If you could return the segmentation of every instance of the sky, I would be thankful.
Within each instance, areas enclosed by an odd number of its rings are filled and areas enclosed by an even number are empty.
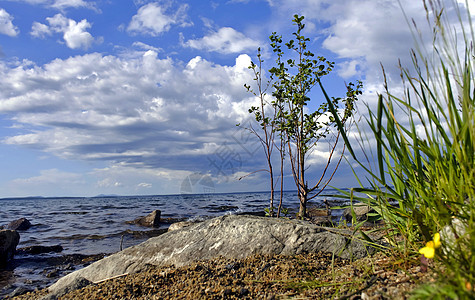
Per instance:
[[[294,29],[291,21],[294,14],[304,15],[306,26],[304,33],[313,52],[335,62],[335,70],[323,82],[332,96],[342,96],[347,82],[361,80],[365,87],[360,103],[372,103],[382,88],[381,64],[385,67],[390,85],[397,89],[399,84],[398,60],[409,65],[409,51],[414,45],[410,30],[403,13],[418,24],[426,24],[422,0],[342,0],[190,0],[186,1],[164,0],[0,0],[0,197],[53,196],[92,196],[101,194],[132,195],[260,191],[268,190],[268,174],[260,171],[239,180],[241,176],[267,167],[258,141],[244,129],[236,126],[250,121],[249,108],[257,99],[244,88],[244,84],[252,84],[251,60],[256,61],[257,47],[262,49],[265,67],[270,68],[274,60],[268,38],[273,31],[288,39]],[[316,179],[324,164],[328,145],[322,144],[311,154],[308,178]],[[331,185],[338,187],[350,187],[357,184],[349,167],[344,162]],[[288,190],[296,188],[288,173],[284,181]],[[321,104],[322,98],[316,93],[311,105]],[[461,9],[465,9],[465,1],[458,1]],[[429,29],[421,29],[423,35]]]

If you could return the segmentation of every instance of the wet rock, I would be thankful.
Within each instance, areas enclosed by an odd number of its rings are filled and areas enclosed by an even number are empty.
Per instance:
[[[126,223],[132,224],[136,224],[141,226],[150,227],[159,227],[160,223],[161,211],[159,210],[154,210],[153,212],[148,215],[144,217],[140,217],[136,219],[133,221],[129,221]]]
[[[35,245],[36,246],[32,246],[21,248],[20,247],[17,251],[18,254],[30,254],[34,255],[46,253],[52,253],[50,252],[58,253],[63,251],[63,247],[60,245],[49,246],[45,246]]]
[[[3,268],[13,257],[20,239],[20,236],[18,232],[14,230],[1,230],[0,233],[0,268]]]
[[[16,288],[15,289],[15,290],[9,294],[9,297],[13,298],[14,297],[22,295],[32,291],[31,289],[27,289],[26,287],[21,286]]]
[[[60,279],[53,285],[49,287],[49,292],[55,292],[75,281],[79,276],[95,282],[115,276],[142,271],[149,265],[161,266],[166,265],[184,266],[199,260],[209,260],[220,256],[232,259],[240,259],[256,254],[277,254],[290,255],[304,253],[311,253],[319,251],[326,252],[345,258],[361,258],[372,252],[364,243],[357,239],[352,239],[352,231],[320,227],[303,221],[247,216],[228,215],[208,220],[179,230],[172,231],[151,239],[141,244],[126,249],[96,262],[85,268],[72,273]]]
[[[7,225],[6,229],[13,230],[26,230],[30,228],[31,226],[31,224],[29,220],[25,218],[21,218],[11,222]]]
[[[53,270],[45,273],[47,274],[45,276],[48,278],[54,278],[59,276],[59,270],[57,269],[55,269]]]

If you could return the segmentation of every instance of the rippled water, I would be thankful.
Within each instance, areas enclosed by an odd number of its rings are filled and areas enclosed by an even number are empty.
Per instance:
[[[29,229],[20,233],[20,243],[18,248],[35,245],[51,246],[60,244],[64,249],[63,253],[50,255],[112,253],[120,251],[121,239],[125,248],[145,241],[148,236],[134,233],[152,230],[141,226],[125,223],[141,216],[145,216],[156,209],[161,210],[161,218],[193,219],[200,218],[209,218],[226,214],[245,212],[262,212],[269,204],[269,193],[237,193],[221,194],[214,193],[201,195],[191,194],[160,196],[128,196],[106,197],[76,198],[40,198],[0,199],[0,226],[4,226],[12,221],[23,217],[29,219],[33,226]],[[296,213],[298,208],[298,201],[296,192],[285,192],[283,206]],[[39,273],[30,271],[31,267],[19,266],[14,270],[15,276],[33,278],[29,273]],[[324,197],[311,200],[318,205],[323,201]],[[337,199],[328,199],[335,205],[342,204]],[[329,195],[336,191],[328,191]]]

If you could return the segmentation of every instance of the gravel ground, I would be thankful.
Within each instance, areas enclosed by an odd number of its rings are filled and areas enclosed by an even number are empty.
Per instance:
[[[424,272],[417,260],[402,263],[380,252],[376,255],[355,261],[344,260],[325,253],[315,253],[292,256],[275,255],[271,256],[256,255],[242,260],[235,260],[220,258],[214,260],[196,263],[180,268],[151,266],[143,272],[109,280],[98,284],[94,284],[68,294],[59,299],[406,299],[412,289],[422,282],[434,281],[435,275],[430,272]],[[13,299],[39,299],[46,294],[44,290],[19,296]]]

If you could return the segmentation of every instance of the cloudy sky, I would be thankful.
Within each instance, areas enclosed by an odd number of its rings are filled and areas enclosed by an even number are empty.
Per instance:
[[[407,64],[409,51],[413,44],[411,34],[398,2],[393,0],[219,0],[212,1],[143,0],[0,0],[0,197],[33,196],[91,196],[99,194],[137,195],[142,194],[171,194],[185,192],[204,174],[211,178],[210,188],[217,192],[267,190],[266,173],[257,173],[238,182],[237,177],[266,167],[259,146],[246,131],[234,126],[249,119],[247,110],[256,100],[242,86],[253,81],[248,67],[258,48],[262,47],[267,66],[273,62],[268,37],[274,30],[288,37],[292,30],[292,14],[303,14],[306,18],[305,35],[311,38],[310,44],[313,51],[336,62],[335,73],[324,82],[332,96],[341,96],[345,89],[345,82],[362,80],[365,87],[363,101],[371,102],[381,87],[381,62],[396,86],[398,57]],[[422,0],[400,0],[407,16],[425,25]],[[343,166],[333,184],[341,188],[354,183],[348,167]],[[311,175],[318,172],[324,159],[317,159],[324,146],[314,154]],[[292,189],[292,181],[287,177],[288,189]],[[314,104],[322,100],[315,96]]]

